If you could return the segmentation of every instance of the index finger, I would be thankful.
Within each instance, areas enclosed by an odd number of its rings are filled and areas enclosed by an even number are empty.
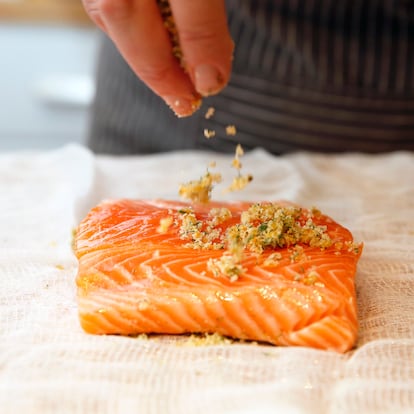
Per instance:
[[[188,75],[182,69],[177,59],[173,56],[171,42],[163,22],[156,0],[84,0],[90,15],[97,24],[107,33],[131,68],[143,82],[157,94],[164,99],[178,116],[190,116],[198,107],[200,100]]]

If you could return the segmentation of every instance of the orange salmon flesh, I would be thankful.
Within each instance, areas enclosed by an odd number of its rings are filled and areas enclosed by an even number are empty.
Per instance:
[[[207,221],[212,208],[226,208],[232,214],[217,226],[223,235],[229,227],[240,223],[242,214],[254,203],[240,202],[230,203],[216,202],[205,205],[191,205],[181,202],[162,200],[124,200],[104,201],[92,209],[77,227],[74,239],[74,251],[79,265],[76,281],[79,316],[82,327],[87,333],[131,335],[144,333],[151,334],[215,333],[237,339],[257,341],[282,346],[302,346],[344,352],[354,347],[358,331],[354,277],[363,245],[355,245],[351,232],[321,212],[313,218],[315,225],[323,226],[332,243],[329,247],[317,247],[304,244],[297,251],[293,245],[282,247],[266,247],[259,254],[246,248],[240,260],[241,272],[234,278],[214,270],[208,264],[223,257],[225,248],[213,248],[208,244],[191,247],[180,229],[180,214],[190,208],[199,223]],[[301,208],[301,220],[305,221],[311,212]],[[277,260],[268,260],[276,254]]]

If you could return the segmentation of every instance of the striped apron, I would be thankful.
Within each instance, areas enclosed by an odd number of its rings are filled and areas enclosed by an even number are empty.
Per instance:
[[[88,144],[94,152],[120,154],[147,153],[180,149],[207,149],[228,152],[233,151],[237,142],[247,149],[261,147],[276,154],[301,150],[327,152],[361,151],[370,153],[400,150],[414,150],[414,1],[389,0],[227,0],[227,7],[230,30],[236,45],[233,70],[229,85],[217,96],[204,99],[202,108],[190,118],[180,119],[134,75],[110,41],[104,38],[97,67],[97,93],[91,111],[91,125]],[[226,125],[236,125],[236,136],[226,136]],[[215,138],[207,139],[202,135],[205,128],[216,131]],[[204,116],[208,107],[215,107],[215,115],[208,120]]]

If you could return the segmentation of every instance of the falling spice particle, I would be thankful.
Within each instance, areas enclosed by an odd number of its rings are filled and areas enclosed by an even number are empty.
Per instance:
[[[198,180],[194,180],[181,185],[179,189],[179,193],[180,197],[190,200],[194,202],[208,203],[211,198],[211,194],[214,184],[221,182],[221,174],[211,174],[207,168],[207,173]],[[239,191],[243,189],[253,180],[253,176],[250,174],[241,175],[242,164],[239,158],[244,155],[244,151],[241,145],[237,144],[235,151],[235,155],[232,161],[231,166],[237,170],[237,176],[233,178],[232,182],[223,193]],[[225,130],[227,136],[233,136],[237,134],[236,125],[226,125]],[[216,131],[211,129],[205,128],[203,132],[205,138],[210,139],[216,136]],[[205,114],[205,118],[209,119],[215,114],[215,107],[209,107]],[[215,163],[210,163],[210,167],[215,165]]]
[[[238,144],[235,151],[235,155],[233,160],[232,161],[232,167],[239,171],[241,170],[242,165],[240,161],[240,157],[244,155],[244,151],[240,144]]]
[[[205,115],[205,119],[208,119],[212,118],[215,112],[215,108],[213,107],[209,107],[207,110],[207,111]]]
[[[215,136],[216,132],[214,130],[210,130],[206,128],[205,130],[204,128],[204,136],[208,139],[213,138]]]
[[[179,189],[179,193],[180,197],[190,200],[193,202],[208,203],[211,198],[211,194],[213,187],[215,183],[220,183],[222,179],[221,174],[217,173],[213,174],[207,170],[206,174],[198,180],[191,181],[187,183],[180,185]]]
[[[235,136],[237,132],[235,125],[229,125],[227,126],[226,127],[226,135],[231,136]]]
[[[234,178],[230,186],[228,187],[226,192],[232,192],[239,191],[243,189],[253,180],[253,176],[249,174],[245,175],[240,175]]]
[[[253,176],[251,174],[241,175],[242,164],[240,161],[240,157],[244,155],[244,151],[241,145],[238,144],[235,151],[235,156],[233,160],[231,166],[237,170],[238,174],[233,180],[231,184],[224,192],[230,192],[239,191],[243,189],[253,180]]]

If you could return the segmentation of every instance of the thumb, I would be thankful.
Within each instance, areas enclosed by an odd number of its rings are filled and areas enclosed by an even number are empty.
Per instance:
[[[206,96],[216,94],[225,87],[229,80],[231,71],[234,45],[229,33],[224,0],[170,0],[171,7],[175,22],[184,59],[184,66],[196,89],[201,95]]]

